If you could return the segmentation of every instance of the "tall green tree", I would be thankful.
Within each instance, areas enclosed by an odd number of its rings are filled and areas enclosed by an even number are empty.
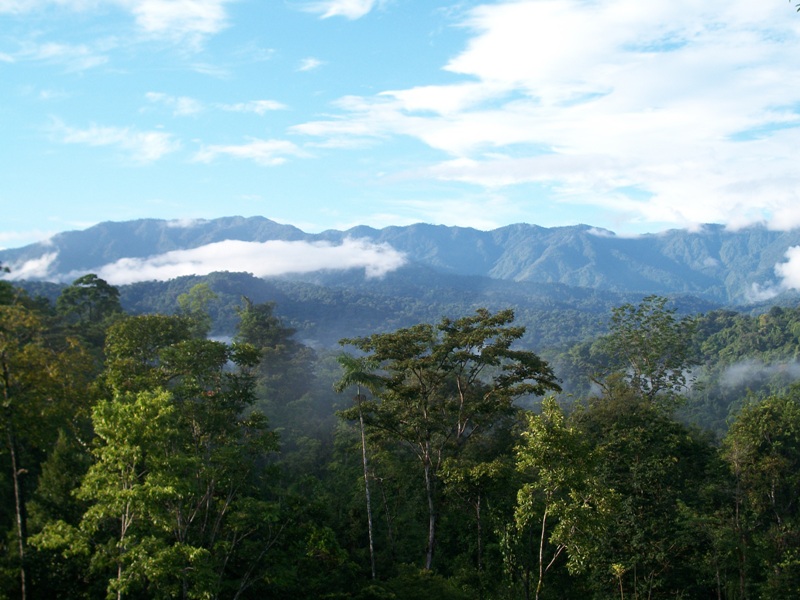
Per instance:
[[[440,471],[445,459],[458,454],[471,439],[484,433],[513,410],[513,401],[519,397],[559,389],[556,378],[549,366],[533,352],[511,348],[524,332],[524,327],[513,326],[514,312],[508,309],[494,314],[480,308],[474,315],[454,320],[445,317],[438,325],[422,324],[406,329],[342,341],[365,353],[380,369],[384,382],[378,400],[360,403],[366,424],[384,443],[402,447],[414,455],[422,472],[428,519],[428,531],[424,562],[425,569],[432,569],[440,502]]]
[[[362,388],[374,394],[379,393],[383,380],[374,373],[377,365],[365,357],[355,357],[346,353],[342,353],[336,358],[343,370],[342,377],[334,384],[334,388],[337,393],[341,393],[348,388],[355,386],[356,390],[354,401],[358,416],[360,437],[367,517],[370,561],[372,579],[376,579],[376,570],[373,529],[372,508],[370,489],[370,475],[368,463],[366,435],[363,416],[362,403],[366,398],[361,392]]]
[[[0,304],[9,304],[13,303],[14,296],[16,295],[16,291],[14,287],[10,282],[0,279]],[[4,274],[10,273],[10,268],[0,262],[0,277]]]
[[[709,479],[708,468],[715,464],[713,449],[708,439],[675,420],[658,404],[628,388],[627,393],[592,400],[586,409],[574,413],[573,422],[596,457],[594,474],[603,490],[614,490],[607,505],[609,516],[602,534],[585,554],[589,584],[599,592],[616,587],[623,593],[637,597],[704,597],[713,589],[700,571],[707,541],[699,535],[694,515],[703,511],[701,492]]]
[[[800,464],[800,389],[790,393],[750,402],[736,416],[723,442],[723,456],[736,480],[734,528],[737,534],[740,571],[739,595],[744,597],[755,591],[760,598],[796,597],[800,592]]]
[[[536,558],[537,577],[534,596],[538,600],[544,589],[545,576],[566,550],[567,559],[565,563],[571,574],[585,573],[592,552],[598,545],[609,525],[611,507],[615,500],[613,490],[604,486],[598,472],[598,454],[583,431],[568,419],[553,397],[547,397],[543,403],[541,413],[528,415],[526,427],[522,434],[522,441],[517,450],[517,468],[526,475],[527,481],[518,492],[515,522],[517,532],[523,533],[530,527],[537,528],[536,535],[530,537],[537,544],[532,553]]]
[[[63,289],[56,301],[56,309],[59,314],[82,326],[87,326],[121,314],[122,310],[119,290],[94,274],[87,274],[73,281],[72,284]]]
[[[313,350],[294,339],[294,330],[283,325],[280,319],[274,314],[275,307],[274,303],[253,303],[249,298],[243,297],[241,306],[238,310],[239,320],[235,341],[251,345],[260,352],[260,360],[254,372],[256,379],[258,402],[275,426],[287,429],[287,433],[297,434],[308,427],[308,423],[297,423],[294,415],[290,412],[291,405],[310,391],[314,380],[313,373],[313,365],[315,358]]]
[[[188,292],[178,295],[177,302],[179,309],[178,313],[189,320],[193,336],[200,338],[204,338],[208,336],[212,326],[212,319],[209,313],[209,306],[218,299],[217,294],[213,291],[208,283],[205,282],[194,285]]]
[[[97,356],[101,355],[105,339],[105,332],[110,325],[124,315],[120,300],[119,290],[94,274],[87,274],[77,279],[62,290],[55,303],[56,312],[70,333],[81,338],[93,350]]]
[[[107,347],[108,360],[105,381],[111,398],[99,403],[92,416],[97,437],[96,459],[81,483],[80,496],[90,504],[77,529],[64,522],[52,523],[38,538],[42,548],[53,549],[64,543],[76,553],[92,547],[92,564],[114,568],[108,584],[109,593],[119,597],[135,590],[151,597],[213,598],[223,595],[236,598],[263,576],[268,564],[263,558],[274,542],[277,505],[269,499],[268,455],[277,449],[277,441],[261,414],[251,409],[255,398],[252,372],[258,360],[258,352],[248,344],[232,345],[194,337],[186,318],[153,315],[127,318],[110,328]]]
[[[14,517],[20,580],[20,592],[23,599],[27,596],[28,586],[26,574],[27,514],[26,506],[28,494],[25,478],[37,465],[26,462],[49,447],[56,441],[59,427],[70,426],[85,402],[87,385],[84,377],[89,371],[87,358],[79,343],[72,339],[53,340],[47,337],[45,323],[40,315],[20,304],[0,305],[0,399],[1,403],[0,422],[3,438],[3,450],[8,455],[13,494]]]
[[[596,341],[589,349],[588,354],[578,358],[590,372],[590,377],[604,389],[606,394],[612,393],[619,382],[623,381],[638,394],[652,401],[671,399],[687,390],[687,372],[693,364],[691,337],[694,330],[694,319],[687,317],[678,319],[674,308],[668,308],[668,298],[653,295],[645,298],[638,305],[626,304],[613,309],[609,327],[610,332]]]
[[[191,323],[183,317],[155,314],[126,317],[109,328],[105,345],[106,365],[103,380],[109,388],[109,394],[136,391],[150,390],[166,386],[175,374],[162,366],[162,354],[164,350],[181,343],[186,343],[191,337]]]

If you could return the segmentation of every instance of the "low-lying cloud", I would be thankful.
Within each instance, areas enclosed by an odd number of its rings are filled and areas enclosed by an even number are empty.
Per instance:
[[[800,289],[800,246],[792,246],[785,252],[786,262],[778,263],[775,267],[776,274],[781,278],[783,287],[796,290]]]
[[[2,277],[3,279],[12,280],[41,279],[48,279],[53,264],[57,258],[58,252],[49,252],[35,259],[8,264],[10,272]]]
[[[791,382],[800,379],[800,363],[793,361],[787,361],[768,363],[758,359],[747,359],[727,367],[720,377],[720,386],[730,389],[761,384],[772,378],[777,377],[781,378],[787,382]]]
[[[763,286],[757,284],[753,284],[751,290],[750,299],[754,301],[766,301],[771,299],[785,291],[796,290],[800,290],[800,246],[791,246],[785,253],[785,262],[777,263],[773,269],[780,282]]]
[[[323,242],[283,241],[252,242],[228,240],[187,250],[178,250],[146,258],[124,258],[95,270],[98,276],[116,286],[144,281],[157,280],[163,281],[189,275],[205,275],[217,271],[248,272],[258,277],[277,276],[287,274],[334,270],[364,269],[367,277],[381,277],[405,264],[405,256],[387,244],[374,244],[365,240],[347,239],[338,245]]]

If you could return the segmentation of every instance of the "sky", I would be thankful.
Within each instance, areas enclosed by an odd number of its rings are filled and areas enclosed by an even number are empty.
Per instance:
[[[520,221],[549,227],[585,223],[626,235],[719,222],[735,229],[757,223],[781,230],[800,226],[800,15],[787,0],[672,0],[660,3],[619,0],[0,0],[0,248],[14,248],[104,221],[159,218],[180,222],[236,215],[259,215],[312,232],[364,224],[379,228],[421,222],[492,229]]]

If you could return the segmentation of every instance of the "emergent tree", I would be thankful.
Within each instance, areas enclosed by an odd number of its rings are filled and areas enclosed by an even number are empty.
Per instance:
[[[439,512],[440,470],[445,459],[457,455],[472,438],[483,433],[512,412],[514,400],[525,395],[538,395],[550,390],[560,390],[556,378],[548,364],[533,352],[511,348],[524,334],[524,327],[512,326],[514,311],[506,310],[493,314],[482,308],[473,315],[454,320],[445,317],[438,325],[421,324],[391,333],[381,333],[342,342],[355,346],[380,368],[384,385],[376,401],[362,401],[348,417],[356,419],[361,410],[367,427],[385,444],[398,446],[412,452],[422,471],[428,515],[428,532],[424,566],[429,570],[432,566],[436,537],[437,516]]]

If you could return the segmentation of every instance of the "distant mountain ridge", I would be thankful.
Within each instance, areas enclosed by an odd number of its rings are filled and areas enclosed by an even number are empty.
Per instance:
[[[91,272],[122,259],[141,259],[179,250],[193,249],[228,240],[252,242],[275,241],[340,244],[347,239],[358,239],[385,245],[405,254],[409,264],[454,276],[474,276],[517,282],[558,284],[622,293],[647,293],[692,295],[721,304],[744,304],[758,299],[765,289],[781,291],[774,267],[785,260],[787,249],[800,245],[800,229],[783,232],[756,226],[732,232],[719,225],[708,225],[696,231],[676,230],[627,238],[586,225],[547,228],[528,224],[515,224],[488,231],[459,227],[420,224],[376,229],[360,225],[346,231],[330,230],[314,234],[261,217],[228,217],[211,220],[180,222],[152,219],[102,223],[85,230],[60,233],[46,242],[0,251],[0,262],[13,267],[48,258],[47,271],[38,278],[62,279],[73,272]],[[344,276],[343,272],[329,271],[298,277],[331,285]],[[228,270],[237,271],[233,263]]]

